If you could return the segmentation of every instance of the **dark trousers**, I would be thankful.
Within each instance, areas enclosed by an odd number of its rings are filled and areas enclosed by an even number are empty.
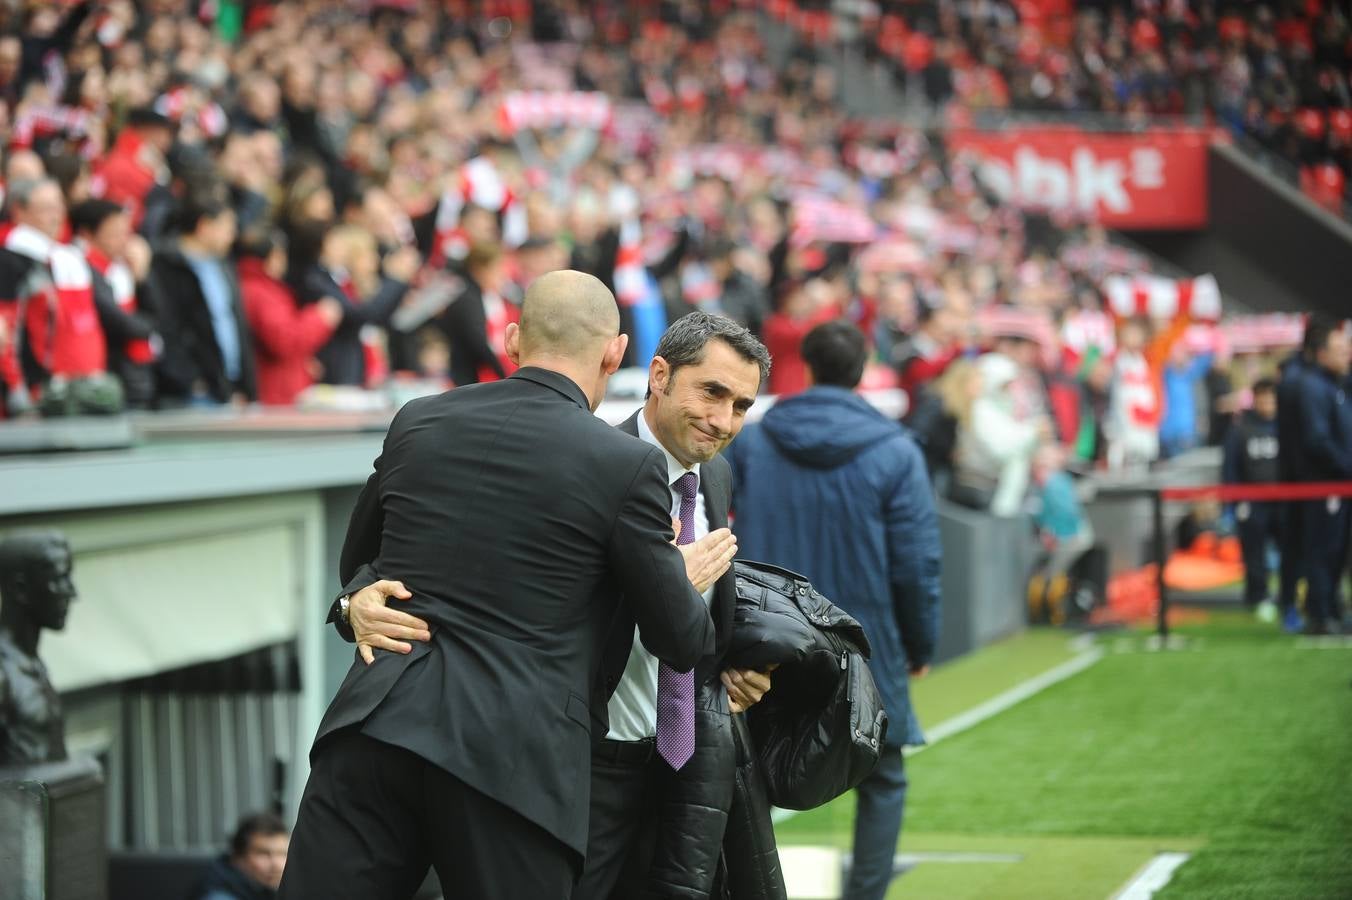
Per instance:
[[[654,741],[622,742],[604,740],[593,750],[590,817],[587,858],[581,878],[572,895],[572,900],[626,900],[643,896],[655,848],[661,795],[672,771],[654,752]]]
[[[1269,590],[1268,542],[1280,542],[1282,533],[1280,526],[1282,517],[1280,508],[1272,504],[1254,502],[1238,504],[1236,509],[1237,529],[1242,551],[1245,574],[1244,602],[1251,607],[1267,598]]]
[[[1303,541],[1304,501],[1289,501],[1281,505],[1281,528],[1279,540],[1280,564],[1280,587],[1278,601],[1283,612],[1295,607],[1298,582],[1305,576],[1304,567],[1305,546]]]
[[[852,854],[853,860],[844,896],[845,900],[883,900],[894,875],[894,861],[903,818],[907,781],[901,747],[886,746],[874,770],[857,788],[857,803]]]
[[[535,824],[415,754],[363,735],[355,727],[332,735],[316,754],[291,840],[279,897],[283,900],[404,900],[413,896],[431,866],[436,868],[446,899],[483,900],[564,900],[571,894],[577,855]]]
[[[1311,625],[1322,626],[1332,619],[1341,620],[1340,582],[1346,555],[1350,512],[1346,499],[1329,501],[1307,501],[1303,508],[1303,526],[1305,548],[1304,567],[1307,581],[1306,618]]]

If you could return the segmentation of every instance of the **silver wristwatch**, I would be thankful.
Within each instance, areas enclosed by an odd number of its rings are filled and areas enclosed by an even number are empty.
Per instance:
[[[343,625],[351,627],[350,616],[350,595],[344,595],[337,599],[339,617]]]

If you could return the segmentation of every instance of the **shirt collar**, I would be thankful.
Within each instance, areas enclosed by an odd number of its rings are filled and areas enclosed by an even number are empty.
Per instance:
[[[700,475],[700,464],[696,463],[688,469],[682,466],[652,432],[647,422],[644,410],[640,409],[637,416],[637,424],[638,438],[658,448],[662,451],[667,463],[669,485],[688,472],[693,472],[698,479]]]

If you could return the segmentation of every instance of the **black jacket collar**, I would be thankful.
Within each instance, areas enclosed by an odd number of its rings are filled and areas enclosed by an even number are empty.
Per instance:
[[[584,410],[592,412],[586,396],[578,385],[568,377],[560,373],[540,367],[531,366],[521,368],[508,377],[524,379],[552,389],[575,402]]]

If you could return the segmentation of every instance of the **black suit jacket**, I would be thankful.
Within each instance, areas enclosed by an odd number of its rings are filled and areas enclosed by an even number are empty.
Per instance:
[[[256,379],[251,337],[243,312],[234,265],[228,259],[221,263],[230,293],[231,312],[240,350],[240,373],[238,381],[232,383],[226,374],[223,356],[217,341],[210,311],[198,278],[181,252],[174,246],[155,252],[140,301],[163,337],[164,351],[156,366],[161,397],[177,399],[189,399],[197,382],[201,382],[216,401],[225,403],[237,390],[251,400],[256,398]]]
[[[487,331],[487,317],[484,310],[482,290],[472,278],[465,276],[465,290],[435,320],[447,338],[450,351],[450,378],[457,385],[472,384],[480,382],[479,367],[486,364],[501,377],[505,377],[505,371],[489,341]]]
[[[601,670],[592,703],[594,722],[593,733],[596,740],[604,737],[608,730],[607,703],[620,681],[632,649],[635,623],[633,602],[622,602],[617,605],[614,626],[606,641]],[[716,584],[709,608],[715,629],[715,645],[712,651],[701,658],[694,668],[696,686],[717,677],[722,668],[721,662],[730,644],[736,604],[735,577],[731,566]],[[732,470],[723,455],[700,465],[700,488],[704,501],[709,531],[727,527],[732,491]],[[616,428],[637,438],[640,410]]]
[[[648,650],[677,669],[688,670],[714,648],[714,628],[702,600],[689,583],[672,535],[665,459],[659,451],[610,427],[590,413],[581,389],[558,373],[531,367],[502,381],[466,387],[411,402],[396,415],[373,473],[355,507],[341,558],[341,575],[352,590],[370,583],[372,571],[400,578],[414,595],[398,606],[430,622],[433,638],[406,655],[381,652],[369,668],[357,658],[320,725],[314,753],[334,730],[360,723],[365,734],[412,751],[534,822],[581,855],[585,852],[590,794],[589,705],[603,642],[623,593]]]

